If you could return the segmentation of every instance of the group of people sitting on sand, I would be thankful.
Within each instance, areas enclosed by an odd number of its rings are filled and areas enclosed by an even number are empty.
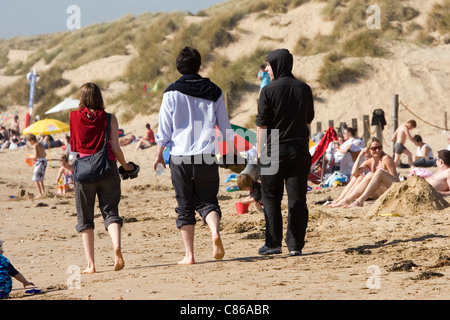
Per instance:
[[[416,127],[416,123],[413,119],[400,126],[395,132],[392,139],[394,146],[394,158],[385,152],[381,141],[375,137],[371,138],[365,147],[361,139],[355,138],[355,130],[348,128],[344,129],[342,135],[338,134],[338,140],[334,143],[330,143],[328,148],[324,155],[327,162],[332,163],[330,171],[337,171],[347,176],[347,183],[343,191],[338,198],[329,205],[333,207],[350,207],[363,206],[365,200],[378,198],[395,182],[400,182],[401,178],[396,168],[437,167],[437,172],[424,178],[442,195],[446,196],[450,195],[450,133],[447,138],[449,145],[446,150],[440,150],[435,157],[431,147],[423,141],[420,135],[411,136],[410,131]],[[405,143],[408,139],[417,146],[416,158],[413,162],[412,153],[405,147]],[[399,157],[403,154],[408,157],[408,164],[402,164]]]
[[[362,206],[368,198],[377,199],[395,182],[400,182],[394,159],[383,151],[383,147],[380,140],[376,138],[371,138],[367,147],[360,152],[353,166],[350,180],[338,198],[329,205],[332,207],[353,207]],[[442,196],[450,196],[450,150],[445,149],[438,151],[435,162],[438,170],[432,175],[424,179]]]

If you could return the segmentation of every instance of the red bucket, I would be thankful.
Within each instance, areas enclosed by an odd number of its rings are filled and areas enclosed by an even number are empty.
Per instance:
[[[238,203],[235,203],[236,211],[238,215],[248,213],[249,203],[244,204],[240,202],[236,202]]]

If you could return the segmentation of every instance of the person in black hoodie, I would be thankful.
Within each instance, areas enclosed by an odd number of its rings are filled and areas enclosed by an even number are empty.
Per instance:
[[[170,167],[172,181],[178,206],[174,209],[178,215],[176,222],[182,236],[186,251],[185,257],[178,264],[194,264],[194,228],[196,223],[195,210],[199,213],[211,230],[213,243],[213,257],[218,260],[222,259],[225,253],[219,231],[220,227],[221,212],[217,197],[219,186],[219,173],[215,155],[218,147],[215,128],[216,124],[226,141],[229,151],[234,151],[234,133],[231,128],[222,92],[218,87],[207,78],[203,78],[198,74],[201,64],[201,55],[195,48],[185,47],[177,56],[177,70],[183,75],[177,81],[169,85],[164,94],[159,116],[159,125],[156,137],[158,144],[154,165],[155,172],[158,164],[166,165],[163,156],[164,148],[170,148]]]
[[[261,90],[258,106],[258,112],[256,117],[258,161],[261,171],[262,196],[266,224],[265,239],[265,245],[259,249],[258,254],[264,255],[281,253],[282,231],[283,225],[282,221],[281,204],[285,184],[288,198],[288,221],[285,241],[291,256],[300,255],[304,246],[306,229],[308,221],[308,210],[306,202],[307,180],[310,169],[311,161],[309,150],[310,125],[314,117],[314,105],[311,87],[296,78],[292,75],[293,61],[293,55],[286,49],[278,49],[269,53],[266,59],[267,70],[271,78],[271,82]]]

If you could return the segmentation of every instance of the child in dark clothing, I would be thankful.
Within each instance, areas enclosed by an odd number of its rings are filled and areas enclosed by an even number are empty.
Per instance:
[[[25,279],[25,278],[21,273],[16,270],[6,257],[3,256],[3,252],[2,247],[3,242],[0,240],[0,299],[4,299],[8,298],[12,288],[12,281],[11,276],[22,283],[24,287],[29,286],[34,286],[34,284]]]
[[[244,204],[254,202],[258,210],[262,212],[263,210],[263,205],[261,200],[262,196],[261,189],[261,184],[259,181],[255,181],[250,174],[245,173],[241,173],[237,178],[237,185],[240,191],[241,190],[249,191],[249,196],[240,202]]]

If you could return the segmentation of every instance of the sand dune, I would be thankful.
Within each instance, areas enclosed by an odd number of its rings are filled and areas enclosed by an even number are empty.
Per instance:
[[[80,275],[78,289],[72,289],[67,285],[75,283],[72,272],[86,267],[81,239],[75,230],[76,219],[73,193],[54,197],[58,160],[63,151],[59,148],[50,149],[51,162],[45,175],[48,197],[35,199],[36,190],[31,180],[33,168],[25,165],[25,157],[30,151],[25,147],[0,153],[0,237],[4,242],[5,254],[19,271],[44,292],[35,296],[26,295],[16,280],[11,297],[17,300],[52,299],[110,300],[114,299],[271,300],[323,299],[398,300],[447,300],[450,296],[449,265],[437,261],[448,261],[450,207],[433,207],[433,194],[421,187],[420,205],[407,197],[387,206],[381,200],[365,202],[364,207],[352,209],[326,207],[320,204],[329,199],[336,199],[343,188],[318,188],[315,184],[307,197],[310,214],[306,246],[301,257],[288,257],[284,243],[282,256],[258,257],[257,250],[264,242],[264,216],[253,207],[244,215],[236,215],[235,203],[246,196],[246,192],[226,192],[226,187],[233,183],[220,183],[219,200],[223,212],[222,233],[226,253],[223,261],[217,262],[212,259],[212,246],[208,228],[199,221],[196,228],[195,245],[197,265],[177,266],[184,253],[180,234],[175,225],[175,198],[168,170],[159,178],[152,170],[155,148],[135,151],[135,144],[123,147],[126,160],[138,163],[142,169],[137,179],[122,181],[121,214],[125,221],[123,232],[123,251],[126,267],[120,272],[113,272],[113,254],[108,233],[103,228],[100,212],[96,215],[95,241],[97,273],[93,275]],[[380,107],[385,110],[388,124],[383,133],[386,144],[390,144],[390,102],[393,94],[398,94],[401,101],[421,117],[416,118],[401,106],[399,117],[400,122],[415,118],[419,127],[412,134],[420,134],[435,151],[445,148],[447,133],[421,120],[444,127],[443,112],[448,110],[450,78],[450,44],[424,47],[411,43],[391,41],[387,44],[391,54],[383,58],[363,58],[369,67],[367,77],[335,91],[320,88],[316,80],[325,54],[301,57],[295,56],[294,73],[302,76],[313,88],[316,98],[316,118],[325,128],[329,120],[351,122],[352,118],[358,118],[358,128],[362,128],[362,116]],[[325,3],[312,1],[286,13],[263,17],[251,15],[242,20],[233,32],[238,40],[220,52],[232,60],[268,43],[292,49],[301,34],[312,37],[318,33],[327,34],[332,30],[333,22],[324,20],[319,12]],[[120,79],[132,55],[114,56],[91,62],[77,69],[64,72],[63,77],[71,82],[60,93],[68,92],[72,85],[79,86],[82,82],[104,80],[112,83],[103,91],[107,98],[129,89]],[[145,123],[150,122],[155,129],[158,124],[158,113],[142,115],[127,123],[121,122],[120,115],[128,110],[124,105],[110,105],[106,111],[118,113],[120,126],[125,132],[141,136],[145,134]],[[232,123],[251,126],[256,112],[257,91],[249,91],[242,97],[241,106],[230,115]],[[424,14],[436,1],[409,0],[408,4],[423,12],[416,20],[424,25]],[[31,52],[11,50],[8,56],[11,62],[24,60]],[[417,266],[409,271],[395,271],[391,266],[411,261]],[[0,75],[0,85],[2,89],[18,78]],[[380,286],[370,286],[373,270],[378,270]],[[220,169],[222,182],[231,172]],[[18,106],[22,119],[27,110],[26,106]],[[286,219],[287,200],[285,195],[282,210]],[[420,211],[398,210],[402,208],[418,207]],[[205,18],[191,17],[191,23]],[[407,145],[414,153],[415,147],[408,141]],[[401,175],[408,176],[408,170],[401,169]],[[258,66],[248,66],[255,69],[255,86]]]

